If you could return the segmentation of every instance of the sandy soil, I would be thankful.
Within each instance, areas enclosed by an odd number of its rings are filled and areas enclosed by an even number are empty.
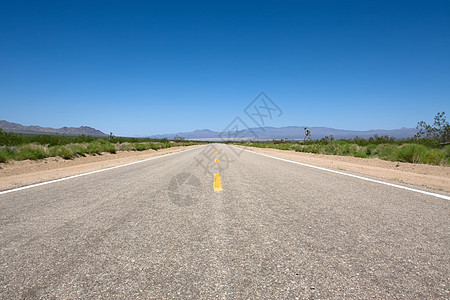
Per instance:
[[[197,146],[189,146],[173,147],[156,151],[151,149],[143,151],[119,151],[115,154],[105,153],[95,156],[78,157],[70,160],[66,160],[58,157],[53,157],[35,161],[28,160],[22,161],[14,161],[6,163],[0,163],[0,191],[65,177],[106,168],[128,163],[153,157],[183,150]]]
[[[291,160],[336,170],[349,171],[349,172],[372,177],[381,178],[394,183],[404,183],[421,186],[441,191],[450,192],[450,167],[446,166],[436,166],[430,165],[395,162],[381,160],[379,159],[359,158],[344,156],[327,155],[297,152],[284,150],[250,147],[242,147],[256,152]]]

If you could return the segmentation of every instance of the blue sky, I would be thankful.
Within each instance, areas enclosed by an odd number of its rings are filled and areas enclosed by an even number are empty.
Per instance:
[[[450,112],[450,1],[203,1],[21,1],[0,1],[0,119],[24,124],[56,127],[88,125],[117,135],[136,136],[203,129],[222,130],[237,116],[245,116],[243,109],[263,90],[283,111],[283,115],[267,122],[269,126],[321,126],[360,130],[414,127],[419,120],[431,121],[438,111]]]

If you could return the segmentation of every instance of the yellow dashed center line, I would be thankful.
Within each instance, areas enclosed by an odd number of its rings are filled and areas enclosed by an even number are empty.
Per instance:
[[[214,190],[215,192],[220,191],[222,191],[223,190],[221,186],[221,179],[220,174],[216,173],[214,175]]]
[[[214,176],[214,185],[213,187],[215,192],[221,191],[223,190],[221,184],[221,178],[219,173],[215,173]],[[216,146],[216,156],[215,163],[218,164],[219,162],[218,156],[219,156],[218,148]]]

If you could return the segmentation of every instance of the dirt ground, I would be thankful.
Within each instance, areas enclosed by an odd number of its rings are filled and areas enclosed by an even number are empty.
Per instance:
[[[89,155],[68,160],[63,159],[59,157],[53,157],[35,161],[28,160],[22,161],[14,161],[6,163],[0,163],[0,191],[37,183],[61,178],[115,166],[149,158],[166,154],[183,150],[198,146],[181,146],[162,149],[157,151],[151,149],[143,151],[118,151],[116,154],[104,153],[94,156]]]
[[[327,168],[336,170],[347,171],[353,173],[386,180],[393,183],[403,183],[421,186],[441,191],[450,192],[450,167],[446,166],[437,166],[431,165],[394,162],[371,158],[358,158],[354,157],[316,154],[266,148],[248,147],[242,147],[253,151],[286,159]]]
[[[242,147],[253,151],[295,161],[338,170],[364,175],[389,181],[395,183],[404,183],[444,191],[450,194],[450,167],[444,166],[434,166],[430,165],[393,162],[376,159],[357,158],[353,157],[316,154],[264,148]],[[134,151],[119,151],[115,154],[105,153],[101,155],[81,157],[69,160],[56,157],[35,161],[26,160],[6,163],[0,163],[0,191],[74,175],[106,168],[183,150],[197,146],[184,146],[158,150]]]

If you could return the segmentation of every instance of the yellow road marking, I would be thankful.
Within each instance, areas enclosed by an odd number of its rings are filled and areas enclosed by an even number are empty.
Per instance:
[[[216,173],[214,175],[214,190],[215,192],[220,191],[222,191],[223,190],[221,186],[221,181],[220,174]]]
[[[215,162],[218,163],[219,161],[220,160],[216,159]]]

